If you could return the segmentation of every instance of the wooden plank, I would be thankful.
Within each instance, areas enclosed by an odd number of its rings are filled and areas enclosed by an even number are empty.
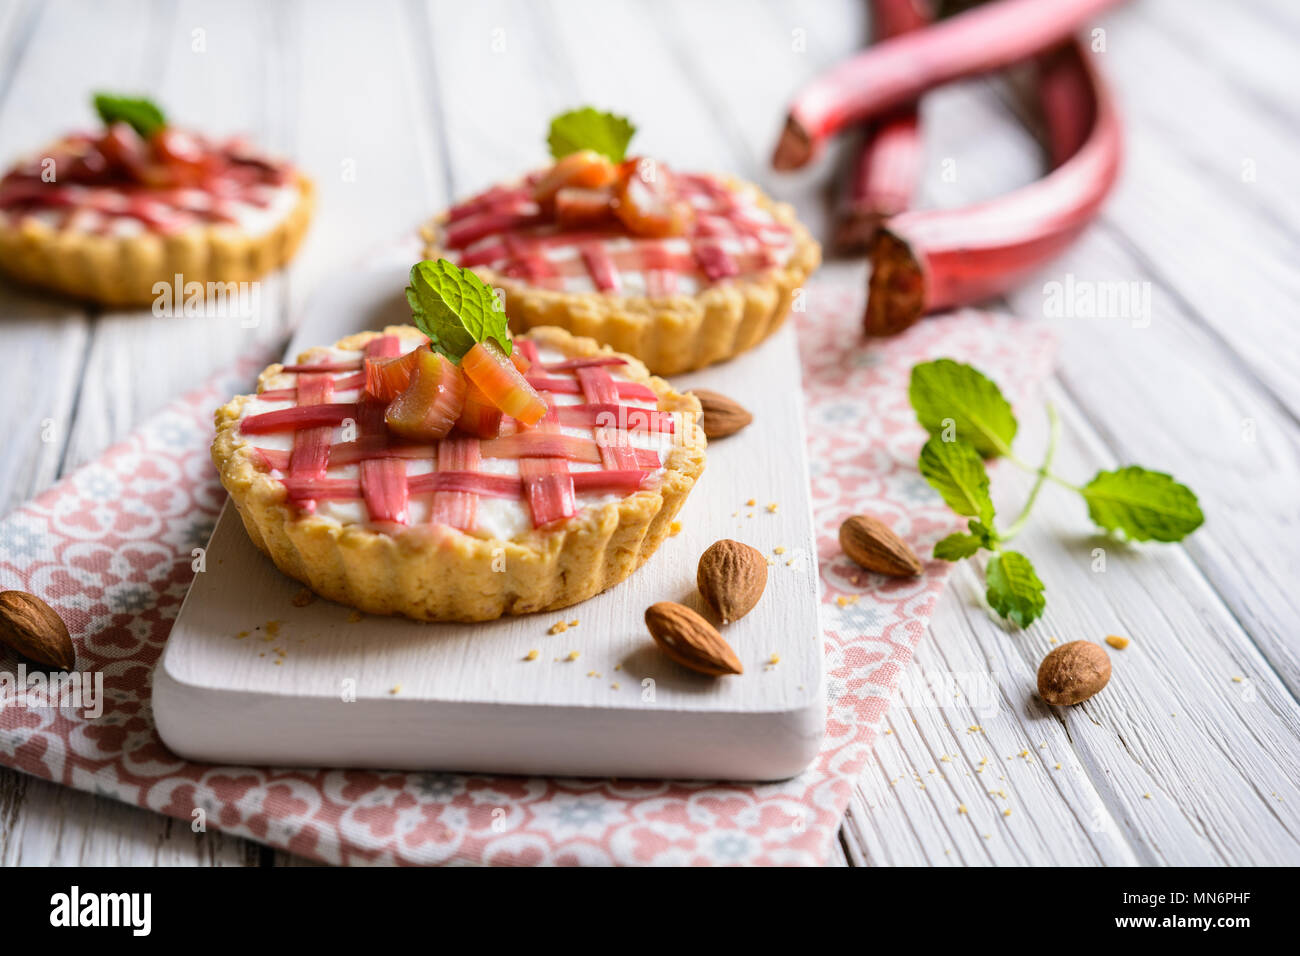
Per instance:
[[[6,433],[16,437],[13,464],[0,478],[5,502],[17,503],[124,434],[143,413],[198,379],[185,358],[197,341],[184,335],[162,343],[124,320],[89,321],[80,307],[48,298],[19,294],[7,289],[0,294],[6,320],[0,328],[0,345],[14,362],[11,373],[35,400],[12,408],[19,420]],[[34,150],[73,126],[92,124],[89,93],[95,89],[146,89],[160,82],[170,23],[143,3],[116,4],[72,3],[44,9],[0,110],[0,141],[16,150]],[[0,773],[0,802],[7,804],[4,860],[29,863],[110,863],[121,866],[166,863],[245,862],[243,842],[195,837],[153,813],[4,771]],[[181,356],[170,362],[170,350]],[[42,431],[54,438],[42,442]]]

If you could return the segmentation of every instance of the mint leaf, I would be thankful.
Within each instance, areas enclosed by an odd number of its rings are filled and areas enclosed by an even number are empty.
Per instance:
[[[1017,431],[1017,422],[1010,406],[995,383],[971,366],[947,358],[916,365],[912,370],[908,396],[921,425],[932,435],[942,435],[950,420],[956,438],[969,443],[985,458],[997,456],[1008,450]]]
[[[945,442],[937,437],[931,437],[922,448],[919,461],[919,471],[931,486],[935,488],[954,511],[961,515],[977,517],[984,526],[991,526],[994,515],[994,507],[989,494],[989,479],[982,459],[973,446],[963,441]]]
[[[1081,491],[1087,503],[1090,517],[1099,526],[1109,531],[1119,531],[1132,540],[1178,541],[1198,528],[1205,520],[1194,493],[1167,474],[1147,470],[1137,466],[1130,466],[1114,471],[1100,471]]]
[[[1045,606],[1044,587],[1027,558],[1015,551],[1005,551],[997,554],[989,561],[986,571],[987,599],[991,607],[1000,615],[1021,627],[1025,627],[1041,615]]]
[[[412,267],[406,296],[412,310],[414,323],[430,338],[433,348],[456,363],[477,343],[493,339],[507,355],[511,354],[512,344],[505,315],[494,292],[471,271],[461,269],[445,259],[421,261]]]
[[[977,535],[957,532],[946,537],[935,544],[933,554],[936,559],[953,562],[971,557],[983,547],[983,541]]]
[[[123,97],[105,93],[96,93],[94,97],[94,105],[102,121],[108,126],[116,122],[125,122],[132,126],[141,137],[147,139],[166,125],[166,120],[160,108],[150,100],[143,98]]]
[[[558,160],[569,154],[588,149],[602,154],[617,164],[625,159],[627,147],[637,128],[626,118],[609,113],[600,112],[590,106],[555,116],[551,121],[548,143],[553,157]]]

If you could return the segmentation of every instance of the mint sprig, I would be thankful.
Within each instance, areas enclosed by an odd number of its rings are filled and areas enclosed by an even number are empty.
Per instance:
[[[132,126],[141,137],[147,139],[160,129],[166,126],[166,119],[161,109],[148,98],[118,96],[101,92],[94,95],[94,106],[105,126],[118,122],[125,122]]]
[[[1136,541],[1179,541],[1197,529],[1205,520],[1194,492],[1168,475],[1135,466],[1100,472],[1087,484],[1079,487],[1051,472],[1061,425],[1052,405],[1046,406],[1051,428],[1043,462],[1035,467],[1016,456],[1011,448],[1018,426],[1012,408],[994,382],[972,367],[946,358],[914,366],[908,394],[920,424],[932,435],[921,450],[918,470],[956,513],[969,517],[968,532],[953,533],[935,544],[934,557],[952,562],[970,558],[985,550],[992,553],[985,570],[987,599],[994,612],[1022,628],[1041,616],[1045,607],[1044,586],[1026,555],[1003,547],[1023,529],[1042,488],[1048,481],[1081,495],[1095,524],[1106,531]],[[1007,529],[997,529],[984,458],[1002,457],[1037,477],[1020,513]]]
[[[610,113],[602,112],[589,106],[557,115],[551,120],[548,142],[552,156],[558,160],[569,154],[583,150],[592,150],[605,156],[614,163],[621,163],[626,157],[627,146],[637,129],[627,118]]]
[[[509,356],[513,348],[505,314],[495,293],[470,270],[462,269],[445,259],[420,261],[412,267],[406,292],[415,325],[428,336],[434,349],[457,364],[476,343],[492,340]]]

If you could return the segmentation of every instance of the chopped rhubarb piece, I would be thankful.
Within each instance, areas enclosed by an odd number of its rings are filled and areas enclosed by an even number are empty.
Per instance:
[[[239,429],[245,434],[264,434],[327,425],[337,426],[350,417],[355,419],[358,413],[359,403],[332,403],[282,409],[251,416],[243,420]]]
[[[534,373],[527,377],[528,382],[539,392],[550,392],[554,394],[581,394],[580,383],[572,379],[551,377]],[[639,383],[617,381],[618,395],[621,399],[653,402],[657,401],[657,396],[652,389]]]
[[[540,352],[535,342],[529,339],[518,339],[513,342],[512,361],[516,354],[528,362],[530,366],[540,363]],[[526,373],[529,369],[520,369]]]
[[[563,230],[585,229],[617,223],[613,203],[613,192],[611,188],[591,189],[568,187],[557,191],[555,198],[555,222]]]
[[[408,512],[408,493],[405,461],[395,458],[363,460],[360,464],[360,488],[371,520],[406,524]]]
[[[603,404],[609,404],[616,403],[618,399],[618,390],[615,381],[604,368],[597,366],[589,366],[576,369],[576,374],[584,396],[588,403]]]
[[[612,355],[604,355],[565,360],[553,363],[547,363],[542,367],[547,371],[571,371],[583,368],[617,366],[628,364],[624,357]]]
[[[430,522],[443,524],[465,531],[472,531],[476,522],[477,502],[478,494],[463,490],[444,490],[434,494]],[[439,444],[436,466],[438,473],[476,473],[481,459],[479,441],[472,438],[453,437],[445,440]]]
[[[544,220],[541,212],[523,211],[507,211],[505,212],[486,212],[470,216],[448,225],[444,234],[444,244],[449,249],[462,248],[484,237],[536,224]]]
[[[580,428],[587,427],[618,428],[627,431],[645,431],[665,433],[674,433],[675,423],[671,412],[625,405],[586,403],[588,404],[559,406],[556,411],[560,425]]]
[[[354,500],[362,497],[360,483],[354,479],[316,478],[306,478],[284,477],[282,481],[291,500],[299,503],[311,500]]]
[[[522,482],[517,476],[461,471],[457,472],[435,472],[409,477],[408,484],[412,494],[435,493],[450,491],[462,492],[487,497],[517,499],[521,496]]]
[[[364,348],[364,357],[376,359],[397,357],[402,354],[401,339],[398,335],[381,335],[368,341]]]
[[[558,192],[566,187],[577,187],[588,190],[611,185],[616,179],[617,171],[608,158],[592,150],[581,150],[560,158],[541,178],[533,188],[533,200],[546,205],[556,198]]]
[[[740,269],[735,259],[719,245],[713,244],[698,244],[694,250],[696,261],[709,280],[715,282],[721,279],[739,274]]]
[[[476,385],[467,380],[466,394],[461,414],[456,424],[459,430],[477,438],[484,439],[494,438],[499,434],[503,414]]]
[[[618,271],[611,257],[602,244],[590,243],[581,246],[581,256],[594,284],[599,291],[617,293],[622,289]]]
[[[402,437],[417,441],[429,441],[444,438],[455,424],[462,411],[466,389],[466,381],[461,372],[451,361],[429,349],[417,349],[417,365],[409,386],[390,403],[385,413],[385,421],[389,429]]]
[[[422,346],[405,354],[394,357],[365,357],[365,391],[367,395],[380,402],[391,402],[410,385],[412,377],[420,360],[420,352],[430,352],[429,346]]]
[[[551,458],[525,458],[518,461],[525,495],[528,501],[535,527],[542,527],[555,521],[569,517],[576,513],[575,484],[563,460]]]
[[[614,189],[614,212],[633,235],[655,238],[685,235],[693,222],[694,210],[690,203],[677,197],[673,176],[665,166],[648,161],[632,159],[622,164],[618,182]]]
[[[514,434],[502,436],[481,443],[481,453],[483,457],[508,459],[519,458],[558,458],[570,461],[597,463],[602,461],[597,442],[591,439],[567,435],[560,432],[537,429],[531,429]]]
[[[494,405],[506,414],[526,425],[534,425],[546,414],[547,405],[495,342],[489,340],[474,344],[461,360],[461,370],[484,394]]]
[[[629,494],[641,489],[649,473],[642,470],[602,470],[598,471],[573,473],[570,477],[576,493],[596,493],[600,492]]]

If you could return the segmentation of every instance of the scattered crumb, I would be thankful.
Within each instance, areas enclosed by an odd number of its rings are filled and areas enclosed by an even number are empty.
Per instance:
[[[280,620],[270,620],[265,626],[266,632],[268,636],[268,640],[278,635],[280,628]]]
[[[580,654],[578,650],[571,650],[565,659],[568,661],[575,661],[579,658]]]
[[[974,733],[983,731],[982,725],[972,725],[968,727],[968,733]]]
[[[776,561],[771,558],[767,558],[766,562],[767,566],[772,567],[776,565]]]
[[[786,553],[786,548],[782,546],[778,546],[773,549],[775,554],[780,555]]]
[[[756,505],[756,499],[750,497],[745,503],[747,506],[752,507]]]
[[[539,655],[539,651],[535,649],[531,649],[525,656],[522,660],[529,661],[534,661],[538,659]]]
[[[1063,769],[1062,768],[1062,764],[1060,763],[1056,763],[1054,769],[1059,770]]]
[[[396,695],[400,693],[402,689],[402,684],[396,684],[389,691],[390,695]]]
[[[780,655],[773,651],[769,659],[768,664],[774,666],[780,662]]]
[[[354,609],[348,616],[347,621],[350,623],[359,623],[363,618],[362,613]]]
[[[1232,681],[1236,683],[1240,683],[1244,682],[1244,678],[1240,676],[1233,676]]]
[[[278,666],[283,664],[282,660],[277,658],[273,662],[274,664]]]
[[[940,762],[951,762],[951,758],[946,755],[942,755],[940,758]]]
[[[886,729],[884,732],[885,735],[892,735],[893,732],[892,729]]]
[[[982,767],[988,763],[988,759],[989,758],[985,757],[980,760],[980,766]]]
[[[246,630],[240,632],[236,635],[236,639],[243,639],[249,637],[250,632]]]
[[[679,534],[682,529],[682,522],[675,520],[670,523],[669,530],[669,536],[673,537]]]
[[[615,672],[616,671],[620,671],[622,666],[623,665],[619,664],[614,667]]]
[[[856,604],[860,599],[860,595],[851,595],[847,596],[841,595],[836,598],[836,602],[839,607],[844,607]]]
[[[753,512],[749,512],[746,516],[747,518],[751,518],[755,517]]]
[[[958,806],[957,810],[958,814],[963,815],[968,813],[967,807],[963,804]]]
[[[785,562],[787,566],[792,566],[794,563],[794,559],[789,559]]]
[[[778,503],[774,502],[769,502],[766,506],[767,512],[771,513],[775,513],[778,511],[779,507]]]
[[[307,606],[315,601],[316,596],[309,588],[301,588],[293,597],[291,601],[292,605],[299,608]]]
[[[1106,635],[1105,642],[1112,647],[1118,649],[1125,649],[1131,641],[1126,637],[1115,635]]]
[[[731,514],[731,517],[738,517],[739,515],[739,511],[736,511]]]
[[[1152,799],[1150,792],[1143,794],[1143,798],[1148,800]]]
[[[621,687],[620,683],[615,682],[610,685],[611,689],[615,690],[619,690]]]
[[[1012,812],[1011,808],[1007,808],[1003,810],[1002,816],[1009,817]]]
[[[590,670],[586,676],[590,678],[598,678],[602,676],[600,673],[594,670]]]
[[[1054,645],[1058,643],[1057,639],[1053,637],[1049,639],[1049,643]]]
[[[548,634],[553,635],[561,633],[567,630],[569,626],[567,622],[563,620],[561,620],[554,623],[548,630]]]
[[[576,627],[580,624],[579,619],[573,619],[568,622],[568,626],[571,628]]]

